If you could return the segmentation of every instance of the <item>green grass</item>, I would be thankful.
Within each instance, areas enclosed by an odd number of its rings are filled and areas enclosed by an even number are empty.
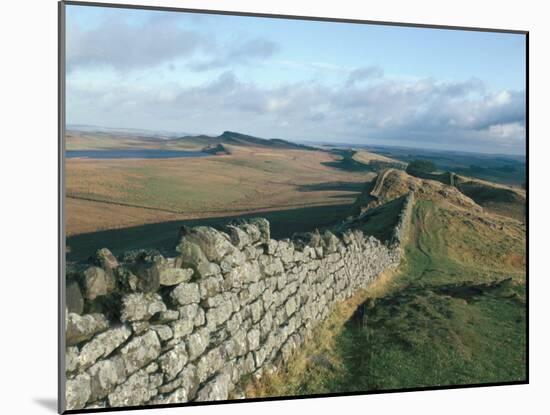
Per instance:
[[[480,222],[461,211],[429,201],[419,200],[415,206],[404,261],[393,277],[384,277],[382,284],[367,290],[367,301],[359,305],[351,318],[330,319],[320,326],[311,343],[295,355],[285,370],[254,385],[252,396],[292,395],[381,390],[452,385],[523,381],[526,377],[526,303],[524,263],[508,259],[525,257],[525,241],[514,227],[495,230],[490,222]],[[334,315],[343,315],[338,306]],[[368,315],[365,323],[362,314]]]
[[[521,196],[516,192],[510,189],[489,186],[482,183],[472,181],[468,182],[461,182],[456,185],[458,189],[472,199],[478,204],[496,213],[517,219],[521,221],[525,220],[526,209],[525,202],[525,198]]]
[[[421,288],[412,286],[379,300],[368,314],[367,327],[360,327],[351,320],[338,338],[337,345],[344,362],[342,369],[331,379],[327,381],[327,389],[343,391],[379,390],[463,384],[520,381],[525,379],[525,300],[523,286],[515,286],[502,293],[487,287],[474,294],[456,297],[448,293],[437,292],[433,287]]]
[[[357,390],[372,390],[460,384],[516,381],[525,380],[525,310],[524,267],[506,264],[505,256],[524,256],[524,243],[503,231],[492,233],[481,225],[467,226],[461,214],[442,208],[433,202],[419,201],[414,210],[411,240],[406,248],[404,268],[387,291],[369,311],[367,327],[359,327],[351,321],[347,324],[339,338],[337,347],[343,357],[344,369],[330,381],[333,388]]]
[[[360,223],[354,223],[354,227],[358,227],[365,233],[373,236],[382,241],[388,241],[392,235],[392,231],[397,222],[399,213],[401,212],[406,197],[404,196],[370,210],[360,219]]]

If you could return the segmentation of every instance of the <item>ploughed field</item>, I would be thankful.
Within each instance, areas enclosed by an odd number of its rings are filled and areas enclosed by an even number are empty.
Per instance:
[[[296,149],[283,149],[224,145],[232,153],[212,156],[162,159],[104,159],[70,158],[66,160],[66,229],[69,236],[103,230],[136,226],[152,223],[189,219],[234,216],[253,212],[276,211],[308,207],[348,204],[352,203],[365,182],[371,180],[375,174],[368,172],[351,172],[331,167],[325,163],[337,160],[338,156],[327,152]]]

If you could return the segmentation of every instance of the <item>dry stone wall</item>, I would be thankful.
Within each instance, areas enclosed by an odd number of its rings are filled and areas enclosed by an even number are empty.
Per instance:
[[[400,262],[400,247],[411,212],[413,202],[411,194],[407,199],[390,243],[386,245],[356,229],[337,235],[329,231],[296,235],[292,240],[275,240],[270,237],[269,223],[264,219],[254,219],[227,226],[223,232],[209,227],[184,228],[181,233],[176,257],[166,258],[158,254],[143,252],[116,259],[106,248],[98,251],[94,265],[71,279],[67,286],[66,339],[66,409],[94,408],[220,400],[240,394],[235,388],[242,376],[275,370],[288,360],[294,350],[308,339],[315,325],[327,317],[333,305],[353,295],[358,289],[366,287],[384,270]]]

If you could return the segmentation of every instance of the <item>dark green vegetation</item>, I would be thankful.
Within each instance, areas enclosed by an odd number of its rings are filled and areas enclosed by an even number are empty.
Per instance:
[[[333,225],[338,222],[349,213],[350,208],[349,204],[322,206],[266,212],[237,216],[174,221],[143,225],[139,226],[81,234],[66,238],[69,249],[67,260],[73,262],[85,261],[98,249],[105,247],[109,248],[115,255],[119,255],[129,250],[153,248],[170,255],[177,242],[178,229],[183,225],[192,226],[207,226],[220,227],[232,221],[240,218],[261,216],[269,220],[271,224],[271,233],[273,238],[281,239],[290,236],[294,233],[310,231]]]
[[[420,178],[438,181],[445,184],[450,185],[454,185],[454,174],[451,172],[436,172],[437,166],[433,162],[426,160],[414,160],[406,167],[406,172],[410,175]]]
[[[525,156],[498,155],[445,151],[379,146],[366,146],[365,148],[369,151],[409,163],[416,159],[421,159],[433,162],[437,165],[439,171],[452,171],[457,174],[474,177],[499,183],[520,186],[524,184],[526,180],[526,161]]]
[[[349,321],[337,343],[342,355],[346,356],[343,370],[331,381],[338,390],[357,391],[484,383],[525,380],[525,290],[523,285],[513,285],[508,279],[492,283],[478,285],[469,283],[426,286],[412,284],[404,289],[382,298],[369,310],[365,326],[355,319]]]
[[[368,235],[372,235],[378,239],[385,242],[391,238],[393,228],[397,222],[399,213],[401,212],[406,196],[402,196],[387,203],[369,210],[357,220],[353,222],[353,228],[358,228]]]
[[[417,172],[426,173],[430,173],[436,170],[436,166],[434,162],[427,160],[417,159],[412,161],[407,165],[406,172],[413,175]]]

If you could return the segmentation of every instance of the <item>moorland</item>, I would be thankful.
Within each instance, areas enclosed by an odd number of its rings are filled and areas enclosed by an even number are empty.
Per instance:
[[[270,220],[273,238],[289,237],[294,233],[334,226],[349,217],[361,217],[361,230],[384,241],[398,214],[400,196],[413,191],[416,201],[400,267],[381,276],[374,284],[337,307],[284,369],[261,379],[243,379],[246,397],[277,396],[524,381],[526,377],[526,323],[527,283],[525,160],[513,157],[382,148],[310,146],[279,140],[266,140],[228,131],[214,138],[205,135],[170,138],[94,132],[68,131],[65,148],[80,151],[119,151],[140,149],[199,152],[201,157],[169,158],[113,158],[71,157],[66,160],[66,202],[69,262],[84,260],[98,248],[106,246],[116,254],[132,249],[152,248],[162,251],[172,249],[178,229],[182,224],[219,226],[238,217],[263,216]],[[438,170],[417,176],[406,172],[408,164],[417,159],[431,160]],[[366,313],[369,321],[356,317]]]

